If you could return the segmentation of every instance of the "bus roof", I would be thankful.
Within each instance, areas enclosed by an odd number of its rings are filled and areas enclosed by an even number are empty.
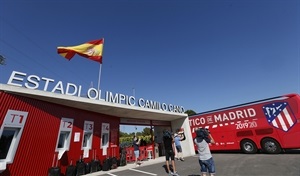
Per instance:
[[[246,103],[244,103],[236,105],[226,107],[218,109],[207,111],[195,114],[196,115],[189,116],[189,118],[193,118],[192,117],[201,115],[209,113],[216,112],[220,111],[227,110],[240,107],[256,104],[264,102],[269,102],[274,100],[278,100],[290,98],[296,96],[298,96],[298,94],[294,93],[290,93],[292,94],[281,95],[283,96],[278,96],[270,98],[263,99],[259,100]]]

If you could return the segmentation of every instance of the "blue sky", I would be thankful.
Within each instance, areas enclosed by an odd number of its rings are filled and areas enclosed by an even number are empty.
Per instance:
[[[0,83],[6,84],[13,70],[55,79],[57,81],[70,82],[88,88],[92,82],[95,88],[98,83],[99,63],[77,56],[69,61],[57,54],[56,47],[61,46],[71,46],[102,38],[105,39],[100,84],[101,90],[130,95],[135,91],[135,97],[170,104],[179,105],[197,112],[201,112],[286,94],[300,92],[300,49],[300,2],[296,0],[123,0],[107,0],[91,1],[67,0],[63,1],[37,0],[24,1],[18,0],[0,0],[0,54],[6,57],[6,66],[0,66]]]

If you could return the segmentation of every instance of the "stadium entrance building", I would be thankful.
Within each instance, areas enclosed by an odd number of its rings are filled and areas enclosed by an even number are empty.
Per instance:
[[[53,166],[60,166],[62,173],[65,173],[67,167],[72,161],[74,165],[81,157],[86,162],[96,159],[103,161],[106,157],[114,155],[118,157],[120,152],[111,152],[118,150],[119,144],[119,128],[120,124],[136,124],[136,120],[154,126],[154,134],[157,138],[161,138],[162,129],[167,127],[172,130],[179,128],[185,129],[186,140],[182,142],[183,153],[186,157],[194,154],[194,148],[188,119],[183,107],[177,106],[146,100],[141,98],[137,100],[132,96],[99,91],[93,88],[88,89],[85,97],[81,97],[83,88],[77,85],[69,83],[64,84],[60,81],[55,82],[54,79],[46,78],[15,71],[13,71],[6,84],[0,84],[0,172],[2,176],[15,175],[47,175],[48,169]]]

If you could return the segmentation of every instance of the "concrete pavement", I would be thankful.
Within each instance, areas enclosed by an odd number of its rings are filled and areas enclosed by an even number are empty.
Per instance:
[[[135,163],[127,163],[127,165],[125,166],[119,166],[118,168],[107,171],[101,171],[88,174],[85,175],[90,176],[95,176],[104,175],[108,174],[122,171],[130,169],[133,169],[140,168],[136,166]],[[165,156],[160,157],[155,159],[148,159],[147,161],[143,161],[143,162],[140,167],[142,166],[146,166],[155,164],[160,163],[164,163],[165,161]]]

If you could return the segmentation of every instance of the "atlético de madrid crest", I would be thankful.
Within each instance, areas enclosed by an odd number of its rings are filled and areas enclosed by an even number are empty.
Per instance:
[[[297,120],[292,110],[287,102],[278,102],[269,104],[263,106],[263,110],[266,118],[269,124],[286,132],[287,131],[289,131],[297,121]]]

